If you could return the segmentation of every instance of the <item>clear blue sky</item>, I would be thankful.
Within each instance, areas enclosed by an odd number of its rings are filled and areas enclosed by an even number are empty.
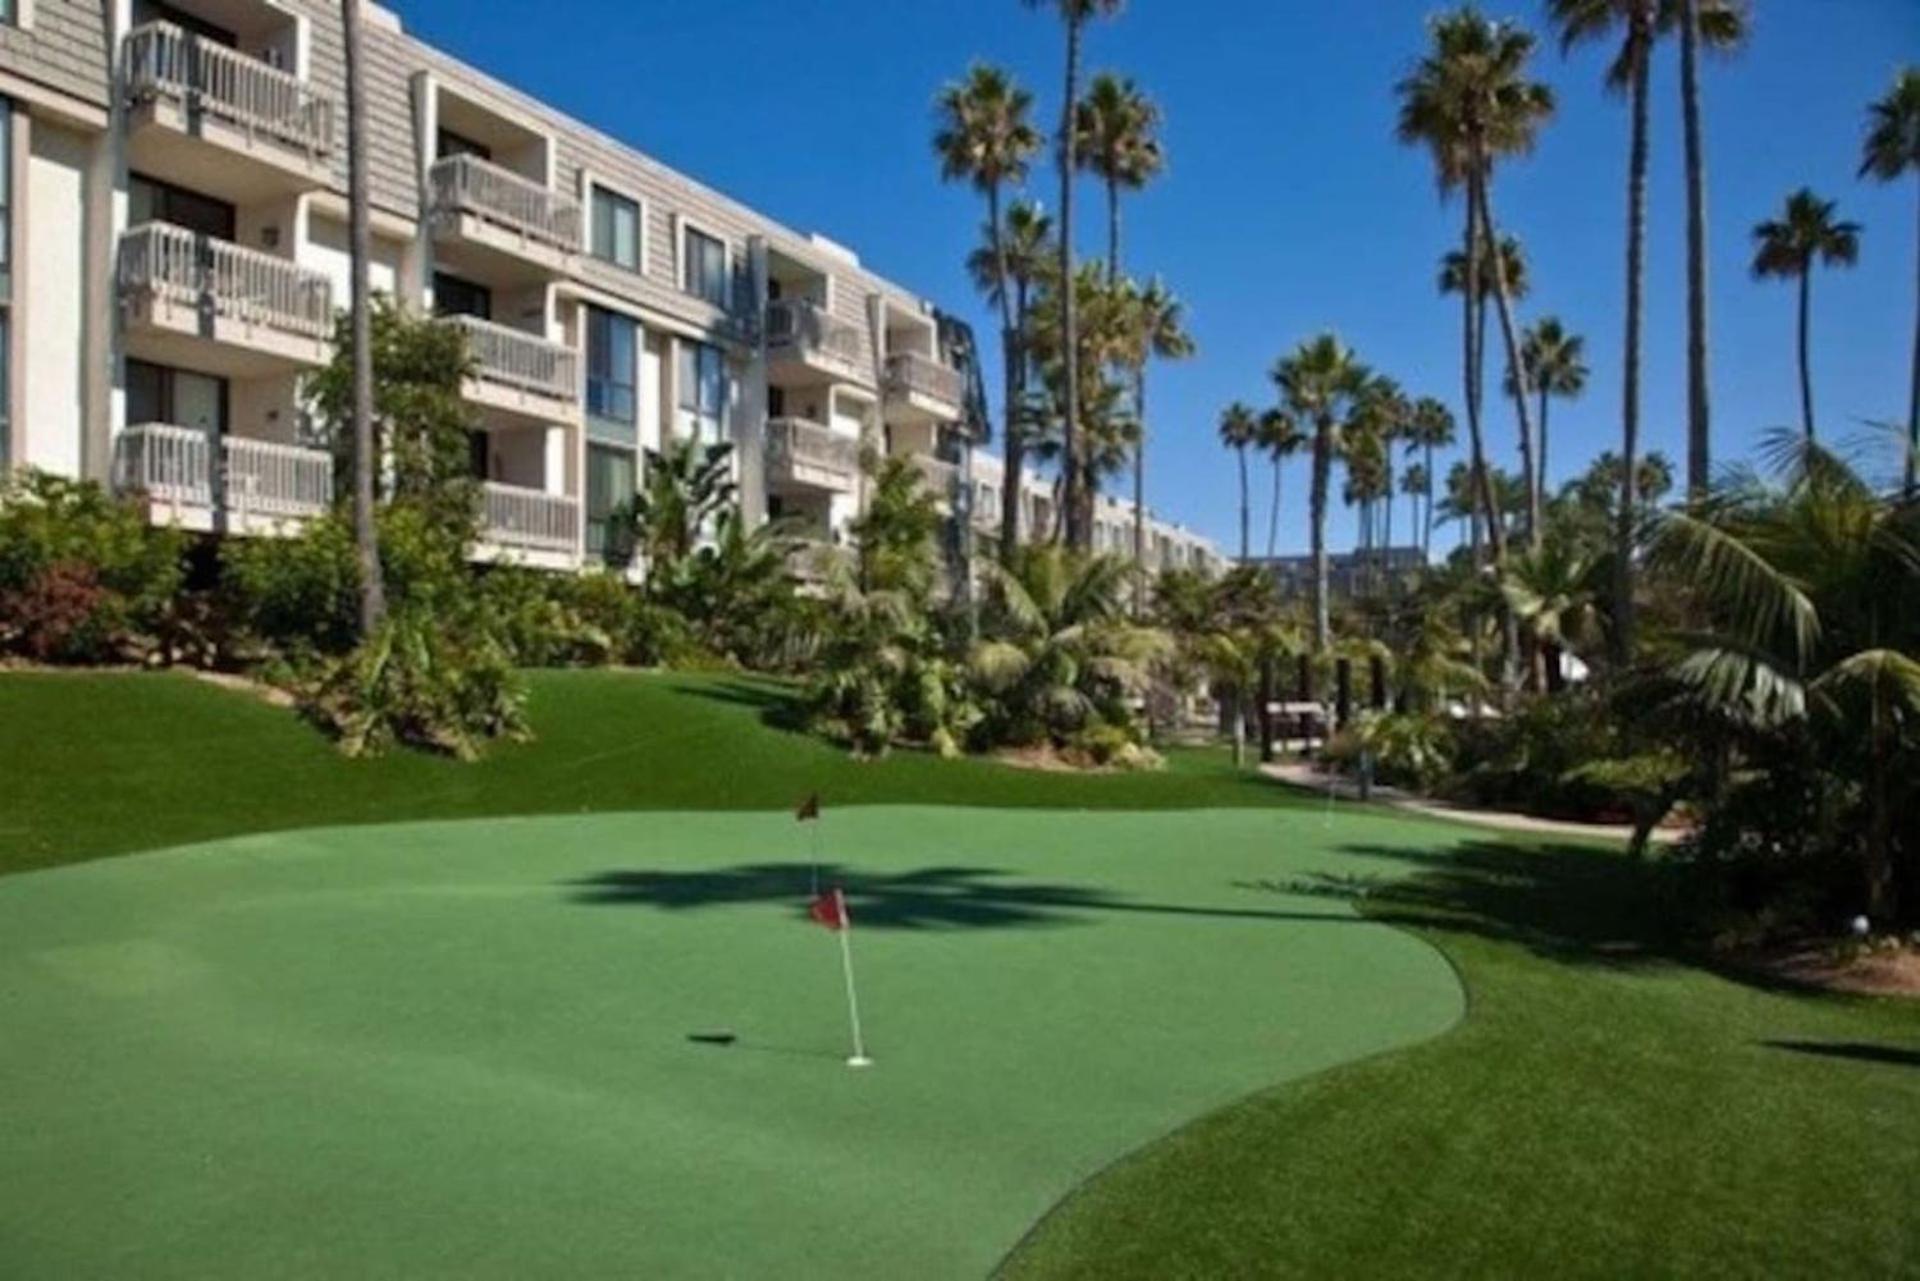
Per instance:
[[[1375,0],[1338,6],[1294,0],[1133,0],[1120,18],[1090,30],[1086,66],[1132,74],[1165,108],[1168,174],[1126,206],[1128,269],[1162,274],[1187,304],[1201,352],[1191,362],[1158,368],[1150,381],[1150,503],[1235,549],[1238,501],[1232,463],[1213,438],[1219,407],[1234,398],[1268,404],[1275,355],[1328,327],[1413,391],[1459,403],[1458,309],[1434,293],[1436,258],[1459,239],[1458,208],[1439,204],[1425,156],[1394,144],[1392,86],[1419,53],[1434,0]],[[800,230],[817,230],[855,248],[870,267],[972,318],[989,341],[994,325],[960,268],[983,217],[971,190],[941,184],[929,148],[933,94],[976,58],[1004,64],[1037,93],[1044,120],[1057,117],[1062,37],[1056,22],[1011,0],[549,0],[534,9],[464,0],[387,0],[418,35]],[[1754,41],[1736,61],[1709,64],[1706,73],[1716,458],[1745,454],[1765,427],[1797,421],[1792,288],[1749,279],[1749,228],[1807,183],[1865,226],[1861,263],[1853,272],[1821,271],[1814,285],[1815,384],[1823,430],[1838,438],[1869,420],[1904,420],[1915,305],[1915,188],[1855,181],[1865,104],[1886,91],[1900,62],[1920,60],[1920,4],[1913,0],[1758,0]],[[1603,52],[1590,48],[1567,60],[1545,41],[1537,72],[1557,90],[1561,107],[1535,155],[1501,172],[1495,214],[1529,246],[1536,289],[1522,316],[1556,313],[1587,338],[1594,375],[1586,398],[1555,410],[1551,464],[1561,478],[1618,440],[1626,110],[1600,88]],[[1684,243],[1676,50],[1664,50],[1656,68],[1644,410],[1646,442],[1684,465]],[[1305,546],[1304,466],[1288,473],[1282,547]],[[1082,186],[1081,251],[1104,252],[1104,227],[1097,187]],[[1517,452],[1510,410],[1490,415],[1490,445],[1506,466]],[[1486,6],[1540,27],[1539,0]],[[1036,195],[1058,206],[1050,165],[1036,175]],[[1335,547],[1351,537],[1344,513],[1335,513]]]

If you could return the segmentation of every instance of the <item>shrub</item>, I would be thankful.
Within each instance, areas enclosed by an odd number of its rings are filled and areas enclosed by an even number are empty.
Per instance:
[[[1129,728],[1120,725],[1104,724],[1089,727],[1081,731],[1070,740],[1066,754],[1069,760],[1095,767],[1131,771],[1158,769],[1164,764],[1163,758],[1140,742]]]
[[[353,532],[343,513],[335,512],[310,523],[298,537],[283,539],[228,539],[220,547],[221,600],[236,629],[260,645],[282,653],[314,652],[336,655],[350,651],[357,636],[359,576]]]
[[[179,531],[152,527],[138,506],[118,500],[93,481],[76,481],[28,470],[0,485],[0,648],[45,661],[84,663],[143,656],[153,650],[172,600],[183,582],[186,539]]]
[[[1458,723],[1454,729],[1456,772],[1445,789],[1471,803],[1492,808],[1513,808],[1569,819],[1624,819],[1617,798],[1574,772],[1583,764],[1619,754],[1619,726],[1597,693],[1571,691],[1557,696],[1523,702],[1508,716]]]
[[[1454,747],[1452,731],[1441,717],[1422,713],[1366,715],[1352,727],[1337,734],[1327,748],[1327,760],[1352,773],[1359,769],[1363,753],[1371,757],[1376,779],[1384,784],[1410,786],[1423,791],[1431,789],[1451,771]]]

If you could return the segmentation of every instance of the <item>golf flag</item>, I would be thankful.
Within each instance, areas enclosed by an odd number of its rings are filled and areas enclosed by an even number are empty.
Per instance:
[[[820,816],[821,809],[818,793],[812,793],[800,804],[795,813],[796,820],[802,822],[817,820]]]
[[[809,907],[809,916],[812,920],[830,930],[845,930],[849,924],[842,891],[835,888],[815,897]]]

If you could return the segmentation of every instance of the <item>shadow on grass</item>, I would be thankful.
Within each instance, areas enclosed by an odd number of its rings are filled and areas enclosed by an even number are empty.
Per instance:
[[[1470,935],[1524,946],[1537,955],[1566,963],[1613,967],[1644,966],[1681,961],[1661,903],[1656,869],[1611,852],[1574,844],[1531,845],[1487,839],[1468,838],[1429,849],[1367,844],[1344,844],[1340,852],[1393,865],[1379,875],[1319,874],[1284,882],[1262,882],[1247,886],[1290,895],[1335,898],[1365,905],[1366,916],[1396,924]]]
[[[751,710],[766,726],[791,733],[804,733],[806,728],[806,711],[798,689],[766,681],[735,677],[695,680],[676,680],[674,690],[686,696]]]
[[[1090,923],[1099,913],[1126,913],[1223,920],[1356,924],[1360,918],[1341,913],[1134,902],[1093,887],[1011,880],[1000,868],[934,866],[896,874],[861,874],[834,863],[818,867],[818,887],[841,886],[855,927],[906,930],[1050,927]],[[699,871],[611,870],[568,883],[576,903],[597,906],[642,906],[671,911],[756,903],[789,903],[795,919],[805,919],[815,883],[813,867],[805,863],[762,863]]]
[[[1911,1067],[1920,1067],[1920,1050],[1891,1046],[1849,1042],[1823,1042],[1800,1040],[1781,1039],[1762,1042],[1767,1047],[1799,1054]]]

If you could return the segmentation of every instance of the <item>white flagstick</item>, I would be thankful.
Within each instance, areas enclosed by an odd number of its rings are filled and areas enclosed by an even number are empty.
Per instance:
[[[837,931],[840,939],[852,1034],[854,1054],[847,1060],[848,1066],[858,1068],[870,1066],[872,1061],[865,1053],[859,1017],[850,946],[851,920],[842,891],[837,888],[833,891],[842,927]]]

